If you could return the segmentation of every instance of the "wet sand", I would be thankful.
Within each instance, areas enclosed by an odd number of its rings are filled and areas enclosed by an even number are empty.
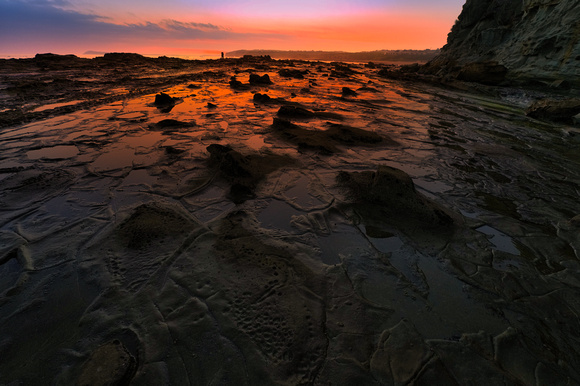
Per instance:
[[[579,136],[578,128],[538,121],[524,115],[531,96],[520,90],[502,90],[501,96],[490,96],[383,78],[368,66],[295,61],[235,60],[173,63],[170,59],[157,63],[26,64],[3,63],[0,73],[0,353],[0,383],[45,384],[299,384],[575,384],[580,382],[580,271]],[[250,74],[268,75],[271,85],[256,79],[250,85]],[[172,99],[154,103],[161,91]]]

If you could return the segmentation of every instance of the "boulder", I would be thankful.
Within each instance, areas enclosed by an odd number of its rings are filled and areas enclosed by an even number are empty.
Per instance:
[[[120,385],[128,385],[135,374],[136,368],[136,360],[119,340],[114,340],[95,349],[87,361],[83,364],[80,375],[77,382],[77,386],[97,386]]]
[[[237,90],[246,90],[250,87],[249,86],[244,84],[240,81],[236,79],[236,76],[232,76],[230,79],[229,84],[232,89]]]
[[[165,119],[155,123],[149,124],[149,129],[155,131],[176,131],[183,128],[187,128],[194,127],[197,123],[194,121],[186,122],[173,119]]]
[[[158,107],[165,107],[173,105],[180,99],[178,98],[172,97],[169,95],[165,93],[161,92],[155,96],[154,105]]]
[[[348,188],[351,201],[357,203],[369,204],[377,210],[377,206],[381,207],[385,212],[393,214],[393,218],[398,218],[405,222],[415,220],[425,227],[447,227],[452,225],[454,220],[445,210],[416,191],[414,184],[410,176],[401,170],[384,165],[380,165],[375,172],[368,171],[362,172],[339,172],[337,178],[338,184]]]
[[[304,79],[304,74],[307,73],[297,69],[282,69],[278,71],[278,74],[283,77],[289,78],[300,79]]]
[[[538,119],[547,120],[570,124],[574,124],[576,115],[580,114],[580,98],[571,98],[569,99],[560,100],[548,99],[543,99],[535,102],[527,109],[526,114],[531,117]]]
[[[342,87],[342,92],[341,90],[342,96],[342,97],[355,96],[357,96],[358,95],[356,91],[353,90],[348,87]]]
[[[268,103],[272,101],[272,99],[269,95],[265,94],[257,93],[253,95],[253,101],[256,103]]]
[[[277,114],[278,117],[289,119],[313,119],[316,115],[314,112],[310,111],[305,108],[299,106],[295,106],[285,105],[286,106],[281,106]]]
[[[273,154],[266,152],[262,154],[255,154],[255,153],[244,155],[228,146],[217,144],[211,144],[206,148],[210,155],[208,162],[210,166],[216,170],[222,178],[231,184],[227,197],[238,205],[255,196],[254,192],[257,185],[266,175],[283,166],[291,164],[295,161],[290,157]]]
[[[249,81],[250,85],[257,85],[259,86],[264,85],[268,85],[272,84],[268,74],[265,74],[262,76],[255,74],[250,74]]]

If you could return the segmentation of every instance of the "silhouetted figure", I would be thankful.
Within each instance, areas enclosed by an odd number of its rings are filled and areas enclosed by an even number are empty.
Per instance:
[[[221,52],[221,59],[224,59],[224,52]]]

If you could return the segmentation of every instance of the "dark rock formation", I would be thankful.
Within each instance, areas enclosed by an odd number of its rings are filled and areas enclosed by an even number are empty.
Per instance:
[[[278,74],[283,77],[289,78],[300,79],[304,79],[304,74],[306,73],[302,71],[297,69],[282,69],[278,71]]]
[[[269,95],[265,94],[257,93],[253,95],[253,101],[256,103],[268,103],[272,101],[272,99]]]
[[[250,74],[249,81],[250,85],[257,85],[259,86],[264,85],[268,85],[272,84],[268,74],[265,74],[262,76],[255,74]]]
[[[580,99],[576,98],[571,99],[559,100],[543,99],[535,102],[527,109],[526,114],[531,117],[539,119],[548,120],[565,123],[574,123],[574,117],[580,113]]]
[[[396,141],[373,132],[345,125],[328,122],[326,124],[328,130],[322,130],[308,129],[295,124],[284,119],[275,118],[272,127],[274,132],[289,142],[296,144],[300,149],[311,149],[319,151],[324,154],[331,154],[339,151],[335,144],[337,143],[342,145],[355,146],[367,146],[381,143],[384,145],[397,145]]]
[[[342,97],[355,96],[359,95],[357,93],[357,92],[348,87],[342,87]]]
[[[302,107],[296,106],[282,106],[277,113],[278,116],[282,118],[293,119],[311,119],[315,117],[315,113],[312,112]]]
[[[230,79],[229,84],[232,89],[237,90],[245,90],[249,89],[249,86],[236,79],[236,76],[232,76]]]
[[[577,22],[580,17],[580,5],[577,0],[467,0],[462,12],[459,16],[448,37],[448,41],[439,55],[426,66],[427,72],[456,76],[462,72],[463,79],[477,81],[483,79],[487,83],[496,83],[503,71],[500,67],[487,67],[480,64],[494,62],[507,69],[506,78],[513,83],[526,84],[548,84],[558,80],[566,79],[573,85],[580,85],[580,35]]]
[[[333,68],[335,69],[331,70],[330,77],[335,78],[348,78],[358,73],[358,72],[349,67],[349,65],[343,63],[337,62],[331,64],[335,67]]]
[[[211,167],[216,168],[222,178],[226,180],[231,184],[228,196],[234,203],[239,204],[255,196],[254,192],[257,185],[266,175],[283,166],[292,164],[295,161],[290,157],[267,153],[263,154],[252,154],[244,155],[228,146],[224,146],[219,144],[211,144],[206,148],[210,155],[208,162]]]
[[[192,127],[196,125],[195,121],[190,122],[186,122],[173,119],[165,119],[155,123],[149,124],[149,129],[155,131],[176,131],[183,128],[188,128]]]
[[[154,103],[157,107],[158,106],[166,105],[175,103],[175,99],[167,94],[162,92],[155,96],[155,100]]]
[[[77,385],[81,386],[96,385],[128,385],[135,374],[136,368],[136,360],[119,340],[115,340],[97,348],[83,366],[78,380]]]
[[[453,218],[443,209],[416,191],[413,181],[405,172],[385,165],[380,165],[376,172],[340,172],[337,179],[340,185],[347,187],[354,202],[370,204],[376,207],[381,207],[387,212],[393,214],[393,218],[401,217],[400,220],[404,222],[414,220],[420,223],[422,227],[447,227],[453,224]]]

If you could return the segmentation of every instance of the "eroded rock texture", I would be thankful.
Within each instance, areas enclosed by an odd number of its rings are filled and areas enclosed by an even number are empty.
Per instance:
[[[8,101],[0,115],[0,385],[128,384],[133,385],[545,385],[580,384],[580,228],[578,131],[547,116],[532,117],[526,96],[489,97],[423,83],[399,82],[363,65],[240,59],[194,63],[121,54],[91,61],[58,58],[53,69],[38,71],[36,60],[0,61],[1,101]],[[158,108],[152,102],[161,91],[178,100],[170,111]],[[251,74],[268,75],[272,85],[251,85]],[[68,99],[56,101],[52,82],[65,90]],[[554,114],[562,99],[537,107]],[[472,76],[478,68],[501,68],[485,65],[466,67],[463,76]],[[114,83],[102,67],[120,72]],[[417,73],[419,66],[407,66],[400,73]],[[158,64],[181,72],[159,72]],[[240,87],[229,87],[233,73]],[[134,92],[118,95],[121,85]],[[345,87],[357,95],[342,96]],[[40,65],[53,59],[41,56]]]
[[[443,48],[441,54],[430,63],[431,70],[436,71],[442,69],[457,74],[463,66],[479,62],[493,62],[507,68],[507,76],[509,80],[529,83],[539,81],[549,84],[555,81],[565,80],[571,85],[580,85],[580,27],[578,21],[580,17],[580,3],[575,0],[468,0],[448,37],[448,43]]]

